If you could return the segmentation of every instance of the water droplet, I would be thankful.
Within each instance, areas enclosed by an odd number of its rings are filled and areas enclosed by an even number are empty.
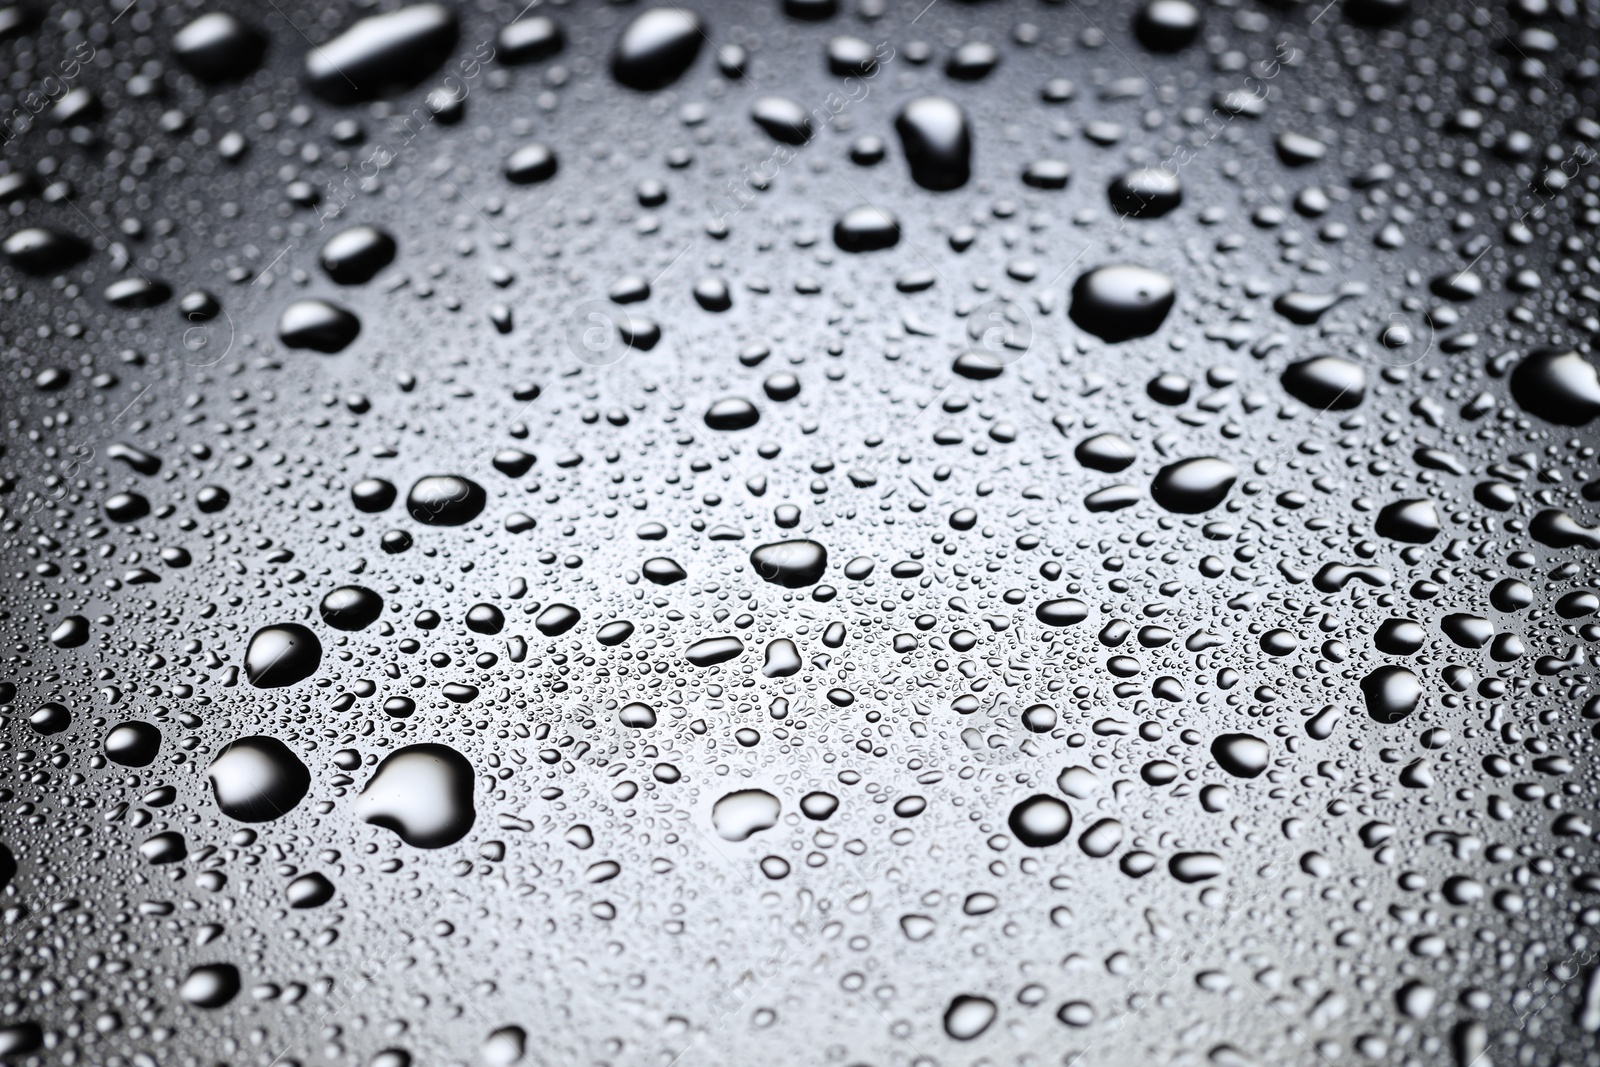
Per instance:
[[[460,526],[472,521],[481,513],[487,502],[486,492],[478,483],[460,475],[429,475],[421,478],[414,484],[407,497],[407,512],[419,523],[437,526]]]
[[[236,966],[226,963],[213,963],[197,966],[191,969],[179,988],[179,994],[185,1001],[198,1007],[214,1009],[224,1006],[236,996],[241,986],[240,976]]]
[[[761,545],[750,553],[750,563],[756,574],[767,581],[791,589],[814,585],[821,580],[827,565],[827,550],[822,544],[811,540],[799,539]]]
[[[373,99],[415,86],[439,68],[456,45],[458,34],[457,17],[451,9],[439,3],[424,3],[361,19],[340,35],[307,51],[305,59],[306,84],[314,94],[333,103],[344,104]]]
[[[701,667],[713,666],[738,657],[744,652],[745,646],[741,640],[732,636],[722,636],[703,639],[690,645],[684,654],[691,664]]]
[[[727,397],[714,402],[706,411],[704,421],[709,428],[721,431],[733,431],[747,429],[757,424],[760,419],[760,412],[750,401],[737,397]]]
[[[211,764],[208,774],[218,807],[230,818],[244,822],[262,822],[278,818],[298,805],[310,788],[310,772],[297,756],[282,742],[269,736],[258,735],[241,738],[225,746]]]
[[[1158,218],[1176,209],[1182,203],[1182,187],[1176,173],[1157,167],[1135,168],[1118,176],[1109,186],[1108,195],[1112,207],[1123,215],[1144,219]]]
[[[1281,375],[1282,385],[1289,394],[1309,406],[1321,410],[1347,410],[1357,407],[1365,397],[1366,385],[1366,373],[1359,365],[1338,357],[1326,355],[1311,358],[1290,364]]]
[[[776,825],[781,811],[781,803],[774,795],[762,789],[750,789],[732,792],[718,799],[713,806],[711,817],[717,833],[726,840],[736,842],[745,840],[756,833]]]
[[[377,620],[382,612],[384,605],[382,597],[374,591],[361,586],[350,585],[337,588],[325,595],[318,608],[324,622],[336,629],[352,632],[362,630]]]
[[[1031,847],[1046,847],[1059,843],[1070,831],[1072,823],[1071,811],[1064,802],[1045,794],[1037,794],[1015,805],[1010,813],[1008,824],[1012,832],[1022,844]]]
[[[1270,747],[1263,739],[1247,733],[1231,733],[1218,736],[1212,743],[1211,750],[1213,756],[1224,771],[1237,778],[1252,779],[1263,773],[1270,764]]]
[[[292,303],[281,315],[278,322],[279,337],[286,346],[293,349],[308,349],[327,354],[337,353],[349,345],[360,334],[361,322],[352,312],[320,299],[304,299]]]
[[[970,1041],[981,1035],[993,1022],[997,1014],[997,1008],[995,1002],[986,997],[969,995],[958,995],[950,1002],[943,1019],[944,1029],[951,1038],[961,1041]]]
[[[1416,675],[1409,670],[1398,666],[1384,665],[1370,672],[1362,679],[1361,686],[1369,716],[1384,725],[1391,725],[1404,719],[1414,711],[1421,700],[1423,689]]]
[[[942,96],[924,96],[911,100],[899,113],[895,125],[913,180],[921,187],[936,191],[947,191],[962,187],[970,177],[971,138],[965,113],[954,101]]]
[[[658,7],[642,12],[631,21],[618,40],[611,62],[612,75],[623,85],[642,91],[659,90],[678,80],[693,63],[706,36],[699,17],[678,7]]]
[[[869,205],[862,205],[851,209],[836,223],[833,232],[834,241],[841,250],[852,253],[860,253],[890,248],[898,243],[900,235],[899,223],[895,216],[885,210]]]
[[[304,626],[296,623],[285,623],[261,628],[252,637],[245,653],[244,665],[248,680],[257,688],[278,688],[293,685],[313,675],[320,665],[322,652],[321,643],[314,633]]]
[[[418,848],[437,849],[459,841],[471,828],[477,815],[473,804],[473,771],[467,760],[452,747],[431,743],[408,746],[385,757],[355,802],[363,821],[394,831],[406,843]]]
[[[1600,414],[1600,376],[1593,365],[1576,352],[1546,349],[1531,354],[1517,364],[1509,379],[1513,397],[1523,409],[1540,418],[1561,426],[1583,426]]]
[[[162,736],[160,730],[152,724],[140,721],[128,721],[115,726],[107,735],[104,742],[105,753],[112,762],[128,767],[144,767],[153,762],[160,751]]]
[[[1134,265],[1114,265],[1095,269],[1080,276],[1072,289],[1070,315],[1073,322],[1087,332],[1108,342],[1116,343],[1152,334],[1160,327],[1175,302],[1175,287],[1170,277],[1156,271]]]
[[[336,892],[335,885],[325,876],[315,871],[294,878],[286,888],[286,898],[291,908],[304,910],[319,907],[331,900]]]
[[[1169,511],[1180,514],[1199,514],[1215,508],[1225,500],[1240,471],[1233,464],[1215,457],[1200,457],[1184,460],[1162,467],[1151,483],[1151,495],[1157,504]]]
[[[333,236],[323,245],[320,255],[321,264],[331,279],[342,285],[355,285],[367,282],[394,260],[397,246],[394,238],[384,231],[369,225],[361,225],[351,227]]]
[[[38,227],[32,227],[15,232],[4,241],[3,251],[16,267],[30,274],[41,275],[56,274],[87,257],[90,250],[87,244],[73,236]]]
[[[1202,24],[1202,16],[1198,8],[1187,0],[1149,0],[1139,11],[1134,21],[1135,34],[1142,45],[1151,52],[1172,53],[1180,51],[1192,43],[1198,37]]]

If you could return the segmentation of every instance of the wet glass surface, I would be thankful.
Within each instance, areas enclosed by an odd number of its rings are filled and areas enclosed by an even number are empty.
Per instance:
[[[1595,851],[1600,462],[1595,455],[1600,9],[1582,2],[785,0],[779,3],[118,4],[0,7],[0,347],[0,745],[0,1059],[7,1063],[407,1067],[412,1064],[1531,1064],[1600,1062],[1600,871]]]

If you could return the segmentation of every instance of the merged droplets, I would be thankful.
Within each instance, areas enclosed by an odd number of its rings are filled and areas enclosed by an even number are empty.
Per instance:
[[[241,738],[225,746],[210,765],[208,776],[218,807],[230,818],[244,822],[263,822],[278,818],[298,805],[310,788],[310,773],[302,761],[282,742],[272,737],[259,735]]]
[[[1160,327],[1174,303],[1176,291],[1172,279],[1157,271],[1138,266],[1123,264],[1103,267],[1084,273],[1075,283],[1071,293],[1070,318],[1083,330],[1105,341],[1116,343],[1152,334]]]
[[[736,842],[745,840],[756,833],[775,826],[781,812],[781,803],[774,795],[762,789],[749,789],[732,792],[718,799],[713,806],[711,817],[713,825],[719,835],[726,840]]]
[[[310,629],[298,623],[285,623],[261,628],[252,637],[245,653],[244,669],[250,683],[259,688],[278,688],[293,685],[313,675],[321,663],[322,643]]]
[[[473,769],[464,756],[449,746],[431,743],[407,746],[385,757],[356,800],[356,810],[361,820],[395,832],[404,842],[417,848],[436,849],[452,844],[467,834],[477,817],[473,802]]]

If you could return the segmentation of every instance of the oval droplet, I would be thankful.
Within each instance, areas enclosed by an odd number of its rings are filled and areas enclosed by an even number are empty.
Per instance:
[[[1102,267],[1085,273],[1074,283],[1069,314],[1073,322],[1087,332],[1105,341],[1115,343],[1153,334],[1161,325],[1175,303],[1175,285],[1167,275],[1147,268],[1125,264]]]
[[[659,90],[678,80],[694,62],[705,36],[701,21],[696,15],[675,6],[653,8],[641,13],[630,22],[617,41],[611,63],[612,77],[627,87],[642,91]]]
[[[1163,467],[1152,480],[1151,495],[1155,502],[1167,510],[1179,514],[1196,514],[1208,511],[1222,503],[1239,475],[1238,467],[1217,457],[1199,457],[1180,461]]]
[[[487,502],[486,492],[478,483],[460,475],[429,475],[421,478],[414,484],[407,497],[407,510],[414,520],[427,525],[442,526],[459,526],[472,521],[481,513]]]

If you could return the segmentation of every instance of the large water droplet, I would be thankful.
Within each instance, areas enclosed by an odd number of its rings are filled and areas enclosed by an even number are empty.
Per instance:
[[[1059,843],[1070,831],[1072,823],[1071,811],[1063,801],[1045,794],[1037,794],[1022,801],[1013,807],[1007,822],[1012,832],[1022,844],[1032,847],[1046,847]]]
[[[1386,664],[1374,670],[1362,678],[1361,687],[1369,715],[1375,720],[1386,725],[1397,723],[1411,714],[1420,702],[1423,692],[1421,684],[1416,675],[1406,668]]]
[[[705,36],[700,19],[696,15],[677,7],[659,7],[642,12],[631,21],[620,37],[613,53],[611,69],[616,80],[626,86],[643,91],[662,89],[676,81],[694,62]]]
[[[296,301],[287,307],[278,320],[278,332],[283,344],[294,349],[308,349],[328,354],[337,353],[349,345],[360,334],[361,322],[352,312],[320,299],[306,299]]]
[[[716,801],[712,810],[712,821],[718,835],[729,841],[743,841],[755,833],[775,826],[781,812],[781,802],[772,794],[762,789],[749,789],[729,793]]]
[[[1101,267],[1083,274],[1073,286],[1069,316],[1083,330],[1106,341],[1114,343],[1149,335],[1159,328],[1175,302],[1175,288],[1171,279],[1162,273],[1143,267],[1123,264]]]
[[[210,1009],[220,1008],[232,1000],[240,990],[241,984],[238,969],[230,963],[213,963],[197,966],[191,969],[179,988],[179,994],[185,1001],[198,1007]]]
[[[318,608],[324,622],[336,629],[353,632],[361,630],[375,622],[381,614],[384,606],[383,598],[374,591],[361,586],[350,585],[337,588],[325,595]]]
[[[1513,397],[1525,411],[1555,424],[1567,426],[1587,425],[1600,411],[1600,376],[1593,365],[1576,352],[1547,349],[1531,353],[1517,365],[1509,378]]]
[[[173,53],[179,64],[200,80],[214,83],[243,79],[253,72],[259,64],[266,48],[266,38],[231,14],[212,12],[200,16],[183,27],[173,38]]]
[[[419,84],[443,63],[457,43],[458,27],[454,11],[439,3],[424,3],[361,19],[343,33],[322,45],[311,47],[306,54],[305,65],[308,86],[314,94],[332,102],[343,104],[372,99]]]
[[[394,260],[397,246],[394,237],[370,224],[350,227],[330,238],[322,247],[320,258],[323,268],[334,281],[343,285],[354,285],[367,282]]]
[[[244,663],[246,675],[251,684],[259,688],[278,688],[292,685],[312,675],[320,665],[322,650],[320,641],[310,629],[297,623],[285,623],[261,628],[252,637],[246,651]]]
[[[473,800],[473,771],[467,760],[452,747],[432,743],[405,747],[384,758],[356,801],[356,808],[363,821],[394,831],[409,845],[433,850],[457,842],[472,828],[476,815]]]
[[[79,262],[89,254],[89,246],[75,237],[39,227],[32,227],[15,232],[4,241],[3,251],[16,267],[28,273],[38,275],[55,274]]]
[[[104,742],[105,753],[111,761],[124,766],[137,767],[147,766],[153,762],[160,750],[162,737],[159,729],[152,724],[140,721],[128,721],[115,726],[107,735]]]
[[[1119,213],[1136,218],[1157,218],[1177,208],[1182,203],[1182,188],[1176,173],[1155,166],[1128,171],[1117,177],[1109,186],[1108,193],[1111,204]]]
[[[487,502],[486,492],[478,483],[460,475],[429,475],[421,478],[414,484],[407,497],[407,510],[416,521],[429,525],[442,526],[458,526],[472,521],[481,513]]]
[[[1231,733],[1218,736],[1211,745],[1212,755],[1226,772],[1238,778],[1253,779],[1265,771],[1270,763],[1270,748],[1265,740],[1247,733]]]
[[[880,250],[892,247],[898,242],[900,236],[899,221],[890,213],[880,208],[869,205],[863,205],[850,209],[835,225],[833,233],[835,244],[843,251],[857,253]]]
[[[997,1009],[995,1002],[987,997],[968,995],[958,995],[950,1002],[943,1019],[944,1030],[952,1039],[963,1041],[973,1040],[987,1030],[996,1017]]]
[[[1141,44],[1151,52],[1168,53],[1180,51],[1196,39],[1201,29],[1202,19],[1200,10],[1188,0],[1150,0],[1141,8],[1134,21],[1135,33]]]
[[[218,807],[229,817],[242,822],[261,822],[276,819],[294,808],[304,797],[310,786],[310,772],[297,756],[282,742],[269,736],[258,735],[238,739],[223,748],[211,765],[208,774]]]
[[[716,665],[738,657],[744,652],[745,646],[739,638],[731,636],[723,636],[703,639],[690,645],[684,654],[692,665],[703,667]]]
[[[823,577],[827,564],[827,549],[813,540],[798,539],[761,545],[750,553],[750,563],[755,572],[766,581],[789,588],[801,588],[815,584]]]
[[[900,112],[895,123],[913,180],[921,187],[936,191],[948,191],[964,185],[970,177],[971,138],[965,113],[954,101],[942,96],[925,96],[911,100]]]
[[[1163,466],[1152,481],[1151,495],[1155,502],[1167,510],[1178,514],[1197,514],[1210,510],[1222,503],[1239,475],[1238,467],[1217,457],[1198,457]]]
[[[1397,541],[1419,544],[1428,543],[1442,531],[1442,524],[1435,506],[1430,499],[1411,499],[1393,502],[1380,510],[1374,525],[1375,531],[1381,536]]]
[[[1339,357],[1323,355],[1292,363],[1282,372],[1281,381],[1287,393],[1309,406],[1322,410],[1347,410],[1357,407],[1364,399],[1366,388],[1366,373],[1359,365]]]

